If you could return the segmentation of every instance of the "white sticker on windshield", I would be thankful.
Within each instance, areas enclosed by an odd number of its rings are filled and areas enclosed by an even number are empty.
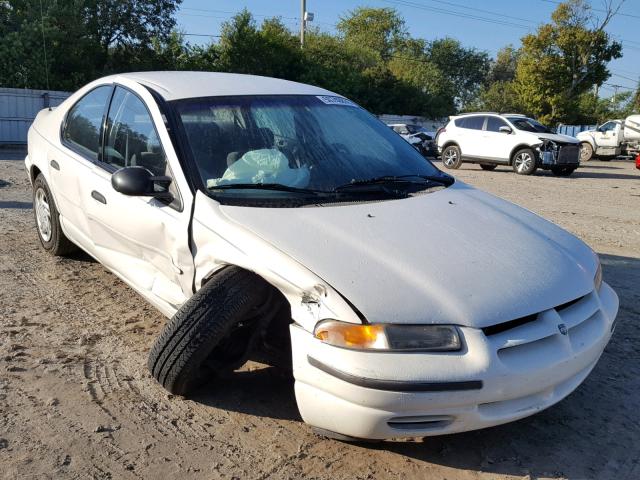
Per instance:
[[[336,96],[317,96],[317,98],[326,104],[331,105],[337,105],[357,107],[355,103],[345,98]]]

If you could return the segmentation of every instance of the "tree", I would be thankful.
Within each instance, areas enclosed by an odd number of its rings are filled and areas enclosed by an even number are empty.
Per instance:
[[[560,121],[570,122],[575,120],[580,96],[594,85],[600,85],[610,77],[606,64],[613,59],[621,57],[622,48],[619,42],[612,41],[604,29],[618,10],[609,3],[604,17],[599,20],[594,16],[588,3],[583,0],[570,0],[559,5],[552,15],[552,22],[539,27],[536,34],[530,34],[523,37],[516,74],[516,90],[527,113],[537,116],[540,120],[551,124]]]
[[[359,7],[340,19],[337,25],[337,30],[344,40],[353,44],[370,49],[375,52],[383,59],[388,60],[408,37],[404,21],[393,8],[377,8]]]
[[[462,107],[472,101],[477,95],[481,86],[484,82],[490,66],[489,58],[487,53],[474,49],[463,48],[459,41],[451,38],[445,38],[432,41],[428,45],[426,54],[428,59],[441,71],[445,79],[449,82],[450,94],[458,106]]]
[[[491,60],[489,70],[485,80],[485,85],[489,86],[496,82],[510,82],[515,78],[519,55],[519,51],[511,45],[509,45],[499,50],[495,59]]]
[[[32,88],[47,88],[73,90],[97,77],[110,73],[135,69],[141,64],[145,64],[146,54],[152,53],[152,40],[167,41],[176,23],[174,15],[181,0],[55,0],[4,0],[0,5],[0,66],[0,86],[22,86]]]
[[[302,56],[297,38],[290,32],[278,18],[265,19],[259,28],[249,11],[245,9],[223,24],[220,41],[218,47],[219,59],[217,67],[224,71],[240,73],[248,73],[290,79],[297,79],[301,73],[302,63]]]

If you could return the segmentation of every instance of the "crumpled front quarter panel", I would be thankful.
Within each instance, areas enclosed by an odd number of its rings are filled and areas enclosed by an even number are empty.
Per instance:
[[[316,323],[321,319],[334,318],[353,323],[361,323],[359,317],[347,303],[330,285],[286,254],[227,217],[222,211],[218,203],[199,191],[196,195],[193,223],[193,239],[196,249],[195,260],[196,276],[195,280],[196,288],[200,288],[207,278],[224,266],[233,265],[255,272],[279,290],[290,303],[293,320],[307,330],[312,331]]]

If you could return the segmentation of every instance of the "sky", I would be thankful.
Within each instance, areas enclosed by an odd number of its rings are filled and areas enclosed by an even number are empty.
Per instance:
[[[539,24],[548,22],[558,2],[553,0],[486,0],[482,2],[466,0],[307,0],[307,10],[315,15],[313,26],[333,33],[339,18],[359,6],[395,8],[404,19],[411,36],[429,40],[449,36],[457,39],[465,46],[487,51],[493,57],[501,47],[510,44],[519,46],[521,37],[529,32],[533,33]],[[246,7],[260,23],[265,17],[278,16],[294,31],[299,31],[300,0],[184,0],[177,15],[179,28],[186,34],[219,35],[222,22]],[[610,23],[607,30],[612,37],[623,43],[623,57],[608,64],[613,75],[602,88],[601,95],[610,97],[615,91],[634,90],[640,78],[640,0],[625,0],[618,14]],[[186,38],[192,43],[207,43],[211,40],[207,36],[190,35]],[[595,15],[601,15],[605,0],[591,0]]]

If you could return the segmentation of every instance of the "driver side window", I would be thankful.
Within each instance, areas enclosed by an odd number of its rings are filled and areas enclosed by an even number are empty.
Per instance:
[[[614,130],[615,128],[615,122],[608,122],[604,124],[598,129],[602,132],[605,132]]]
[[[121,87],[116,87],[109,111],[105,136],[104,154],[101,161],[117,169],[128,166],[141,166],[147,169],[157,176],[165,175],[167,166],[167,160],[151,117],[145,105],[135,94]]]

